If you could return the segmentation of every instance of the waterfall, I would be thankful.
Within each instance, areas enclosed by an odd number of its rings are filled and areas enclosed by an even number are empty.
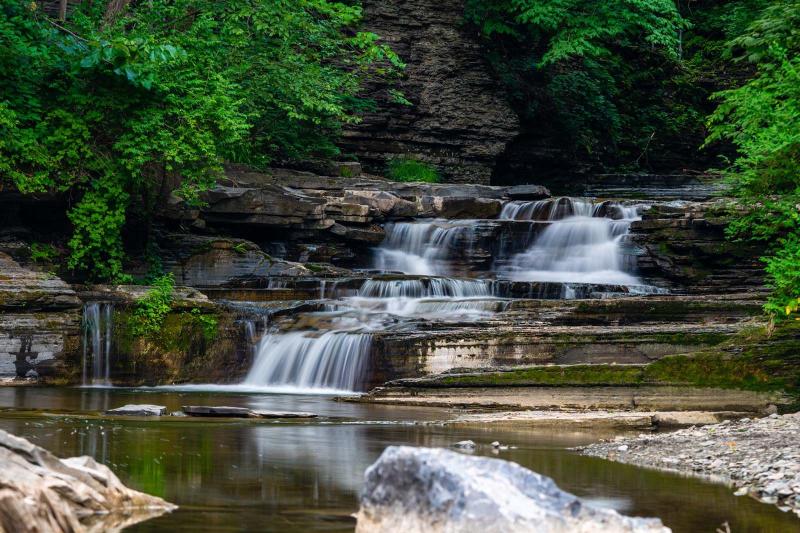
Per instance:
[[[92,302],[85,304],[83,311],[83,339],[82,382],[83,386],[96,385],[110,385],[111,356],[113,323],[113,303]]]
[[[412,298],[451,297],[465,298],[488,297],[493,295],[493,280],[472,280],[445,278],[423,278],[421,279],[404,279],[390,280],[370,279],[364,282],[358,292],[358,297],[371,298]]]
[[[510,220],[546,221],[547,225],[533,241],[526,251],[514,255],[507,263],[497,268],[500,273],[518,281],[538,281],[610,284],[617,285],[641,285],[640,281],[627,270],[621,244],[632,222],[639,219],[637,207],[608,202],[594,204],[588,201],[564,198],[534,202],[511,202],[504,207],[501,217]]]
[[[353,332],[329,331],[316,336],[313,332],[274,333],[264,337],[257,347],[257,354],[252,368],[245,379],[244,385],[260,387],[284,387],[294,389],[318,389],[337,391],[354,391],[363,389],[371,342],[371,334]]]
[[[470,247],[474,241],[474,220],[449,221],[442,219],[424,221],[391,223],[385,225],[386,237],[376,252],[375,268],[382,271],[403,273],[413,275],[445,275],[449,273],[448,261],[455,251],[462,247]]]

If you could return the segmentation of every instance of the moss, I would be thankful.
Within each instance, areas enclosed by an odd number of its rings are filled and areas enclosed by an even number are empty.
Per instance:
[[[117,307],[114,314],[114,335],[115,351],[118,355],[118,367],[115,372],[121,380],[131,384],[157,384],[191,380],[196,377],[209,381],[224,381],[227,373],[235,374],[237,368],[232,368],[231,361],[236,359],[236,339],[229,334],[234,329],[233,318],[218,312],[197,309],[172,311],[165,318],[159,331],[147,336],[137,336],[134,332],[134,321],[132,312],[128,309]]]
[[[670,355],[648,365],[584,365],[535,367],[509,371],[442,376],[413,383],[415,387],[574,386],[611,386],[678,385],[766,392],[784,392],[800,403],[800,321],[781,325],[771,331],[768,327],[750,327],[716,346],[688,355]],[[711,333],[707,340],[716,338]]]

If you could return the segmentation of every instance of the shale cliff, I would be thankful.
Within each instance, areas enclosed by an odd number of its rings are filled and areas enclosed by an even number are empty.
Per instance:
[[[518,134],[519,119],[510,107],[501,85],[493,78],[476,35],[471,34],[463,22],[464,0],[426,0],[392,1],[364,0],[364,29],[376,33],[399,54],[407,66],[404,76],[397,87],[412,104],[393,103],[388,85],[371,85],[364,95],[377,101],[376,111],[366,115],[361,124],[346,131],[342,143],[343,150],[356,154],[369,171],[382,173],[389,159],[403,155],[417,158],[435,165],[446,181],[488,184],[498,155],[503,152],[508,142]]]

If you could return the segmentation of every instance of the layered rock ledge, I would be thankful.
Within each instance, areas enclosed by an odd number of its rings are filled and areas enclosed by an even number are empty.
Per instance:
[[[125,487],[111,470],[87,456],[59,459],[46,450],[24,439],[0,430],[0,531],[17,532],[102,532],[117,531],[139,522],[175,510],[175,506],[161,499]]]
[[[356,533],[406,532],[411,533],[421,532],[432,533],[534,531],[545,533],[602,531],[609,532],[669,532],[660,520],[625,517],[612,510],[597,509],[587,505],[577,497],[558,488],[552,479],[526,469],[514,463],[498,459],[469,456],[447,450],[398,446],[386,448],[381,457],[366,471],[357,520]]]
[[[632,438],[618,438],[611,442],[601,442],[581,448],[581,453],[639,466],[679,472],[724,481],[736,488],[736,495],[749,495],[766,503],[777,504],[783,511],[791,510],[800,516],[800,448],[797,443],[797,436],[800,432],[800,414],[795,413],[781,416],[774,414],[764,418],[724,422],[699,428],[693,427],[666,434],[647,434]]]

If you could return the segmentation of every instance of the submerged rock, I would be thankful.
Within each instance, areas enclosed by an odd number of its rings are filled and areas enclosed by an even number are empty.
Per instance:
[[[182,411],[189,416],[214,417],[223,417],[246,418],[250,417],[252,413],[250,409],[241,407],[217,406],[183,406]]]
[[[136,523],[175,510],[175,506],[157,497],[126,488],[110,469],[87,456],[59,459],[46,450],[24,439],[0,430],[0,531],[20,533],[27,532],[99,532],[116,531]]]
[[[356,529],[356,533],[393,532],[496,532],[533,531],[541,533],[568,532],[670,532],[659,520],[625,517],[612,510],[594,509],[575,496],[559,489],[551,479],[504,460],[469,456],[441,449],[392,447],[386,449],[378,460],[367,470]]]
[[[165,406],[146,404],[129,404],[106,411],[106,414],[112,415],[133,416],[161,416],[166,414],[167,410]]]
[[[252,410],[248,408],[239,407],[217,406],[183,406],[182,410],[185,415],[199,417],[217,417],[240,418],[257,418],[274,419],[297,418],[314,418],[318,416],[314,413],[302,412],[288,412],[261,410]]]

